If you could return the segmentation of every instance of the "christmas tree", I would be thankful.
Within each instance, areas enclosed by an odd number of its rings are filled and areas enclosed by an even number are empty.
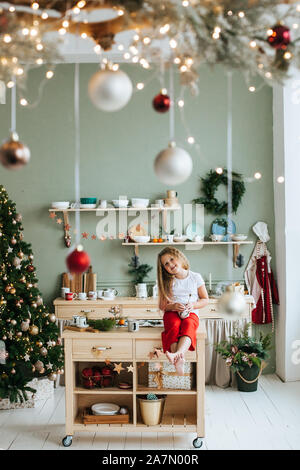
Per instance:
[[[0,184],[0,339],[5,345],[5,360],[0,361],[0,398],[8,398],[13,402],[27,400],[27,391],[36,392],[26,384],[33,378],[45,376],[52,380],[56,379],[58,373],[62,373],[63,361],[63,351],[56,324],[56,318],[54,314],[48,312],[38,289],[31,245],[23,241],[22,216],[16,212],[15,204],[10,200],[4,187]]]

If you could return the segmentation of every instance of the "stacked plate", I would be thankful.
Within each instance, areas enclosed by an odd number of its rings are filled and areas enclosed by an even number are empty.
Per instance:
[[[91,408],[93,415],[114,415],[118,414],[119,410],[120,410],[120,406],[117,405],[112,403],[99,403],[98,404],[94,404]]]

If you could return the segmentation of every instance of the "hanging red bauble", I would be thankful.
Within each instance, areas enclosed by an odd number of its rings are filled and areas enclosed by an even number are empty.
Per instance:
[[[171,103],[170,97],[168,95],[161,92],[159,94],[155,96],[152,102],[153,107],[157,112],[164,113],[168,111],[170,107]]]
[[[70,273],[81,273],[85,272],[88,268],[90,264],[90,258],[87,252],[84,251],[81,245],[80,245],[68,255],[66,259],[66,263]]]
[[[28,272],[32,272],[36,269],[35,268],[33,265],[29,264],[26,269],[27,269]]]
[[[278,49],[285,49],[286,47],[290,42],[290,32],[289,28],[283,25],[279,24],[278,24],[271,28],[272,33],[269,35],[267,40],[268,42],[273,48]]]
[[[0,148],[0,161],[5,168],[10,169],[18,169],[22,167],[27,164],[30,159],[30,151],[28,147],[19,141],[18,135],[14,131],[11,135],[9,139],[3,143],[3,144]]]

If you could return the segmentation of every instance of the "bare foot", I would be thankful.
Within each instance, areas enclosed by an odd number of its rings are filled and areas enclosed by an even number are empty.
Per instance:
[[[168,359],[171,364],[176,364],[174,363],[178,360],[179,354],[177,352],[173,353],[172,353],[168,351],[166,351],[166,355]]]
[[[179,376],[183,376],[184,374],[184,365],[185,361],[183,353],[178,353],[178,356],[175,361],[175,367],[177,372]]]

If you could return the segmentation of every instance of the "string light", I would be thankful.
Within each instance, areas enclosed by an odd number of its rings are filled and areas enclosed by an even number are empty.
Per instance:
[[[299,25],[300,24],[295,23],[292,25],[294,29],[298,29]]]
[[[9,34],[5,34],[3,38],[4,42],[6,43],[10,43],[12,39],[10,35]]]
[[[189,1],[187,0],[183,0],[182,3],[183,8],[184,7],[188,7],[189,5]]]
[[[17,67],[16,74],[20,76],[23,75],[24,71],[23,68],[19,67],[18,69]]]
[[[250,86],[249,89],[250,92],[255,92],[256,88],[254,86]]]
[[[175,39],[171,39],[169,42],[170,47],[173,49],[175,49],[177,46],[177,41]]]
[[[45,12],[43,12],[41,16],[43,20],[44,18],[44,20],[47,19],[48,19],[48,14]]]
[[[124,53],[123,57],[125,57],[123,58],[127,60],[130,59],[131,56],[130,53],[126,52],[127,53]]]
[[[99,45],[97,45],[94,47],[94,51],[98,54],[102,53],[101,52],[101,46]]]
[[[134,54],[138,54],[138,49],[134,46],[130,46],[130,48],[129,48],[132,53]]]
[[[13,88],[15,84],[14,83],[13,81],[9,81],[7,84],[8,89],[9,88]]]
[[[133,58],[132,56],[132,61],[133,63],[137,63],[139,61],[139,57],[138,56],[134,56]]]
[[[218,26],[217,25],[214,29],[214,31],[212,35],[213,39],[219,39],[221,30],[222,29]]]
[[[22,30],[22,34],[25,36],[29,34],[29,29],[27,28],[23,28]]]
[[[78,14],[80,13],[80,8],[76,6],[73,8],[73,13],[77,15]]]
[[[69,21],[68,20],[64,20],[62,24],[62,25],[64,28],[68,28],[69,26]]]
[[[31,6],[32,9],[34,10],[38,10],[39,8],[39,4],[37,2],[33,2]]]
[[[251,48],[255,48],[257,44],[256,41],[252,40],[253,41],[250,41],[249,45]]]
[[[180,68],[181,73],[182,72],[186,72],[187,70],[187,66],[186,65],[182,65]]]
[[[42,58],[38,58],[36,61],[36,62],[38,65],[42,65],[43,63],[43,59]]]
[[[265,75],[265,77],[269,79],[273,77],[272,76],[271,72],[266,72]]]
[[[165,34],[170,30],[170,26],[169,24],[165,24],[164,26],[160,28],[160,32],[161,34]]]
[[[166,95],[167,95],[168,92],[166,88],[162,88],[161,90],[161,94]]]
[[[292,58],[292,53],[288,51],[286,51],[283,56],[284,58],[284,59],[288,60]]]
[[[123,16],[124,15],[124,11],[120,9],[118,11],[118,16]]]
[[[179,107],[182,107],[180,108],[184,107],[184,101],[185,100],[181,99],[177,101],[179,102],[177,103]]]
[[[176,64],[180,64],[181,60],[179,57],[177,57],[174,59],[174,63]]]
[[[218,166],[215,170],[217,174],[222,174],[223,172],[223,168],[219,167]]]
[[[245,17],[245,13],[242,11],[241,10],[238,14],[238,15],[240,18],[244,18]]]
[[[138,90],[142,90],[144,87],[144,83],[140,82],[138,83],[137,83],[136,87]]]
[[[260,180],[262,176],[260,172],[257,172],[254,174],[254,178],[258,180],[259,178]]]
[[[36,46],[36,49],[39,51],[43,50],[43,45],[40,43],[39,42]]]
[[[85,0],[81,0],[77,3],[77,7],[81,9],[84,8],[85,4],[86,6],[86,2]]]
[[[277,179],[278,184],[279,183],[283,183],[284,181],[284,177],[283,176],[279,176]]]
[[[121,45],[117,45],[119,46],[117,47],[119,51],[123,51],[124,49],[124,45],[123,44],[119,44]]]
[[[139,40],[139,35],[137,34],[136,33],[133,37],[134,40],[137,41]]]
[[[38,32],[37,29],[33,28],[30,30],[30,35],[33,37],[37,36]]]
[[[28,104],[28,102],[25,98],[21,98],[23,99],[20,99],[20,105],[25,106],[29,105]]]
[[[187,138],[188,143],[191,144],[191,145],[195,143],[195,141],[194,137],[190,136]]]
[[[113,64],[112,69],[113,71],[117,71],[119,68],[119,64]]]
[[[233,13],[230,9],[227,13],[228,16],[232,16],[233,14]]]
[[[151,40],[149,37],[144,37],[143,39],[143,43],[146,45],[150,44]]]
[[[11,13],[15,12],[15,7],[14,6],[10,6],[9,9],[9,10]]]
[[[46,77],[47,79],[51,79],[54,75],[54,72],[52,70],[48,70],[46,73]]]
[[[81,38],[86,39],[87,38],[87,34],[84,32],[82,33],[81,34]]]
[[[62,35],[66,34],[66,29],[64,28],[60,28],[58,31],[60,35]]]

